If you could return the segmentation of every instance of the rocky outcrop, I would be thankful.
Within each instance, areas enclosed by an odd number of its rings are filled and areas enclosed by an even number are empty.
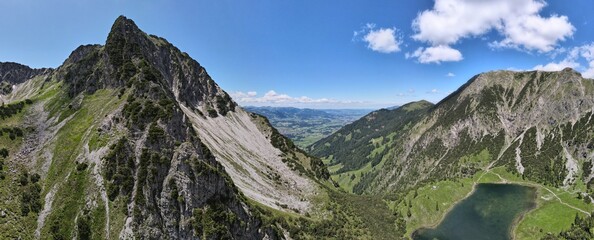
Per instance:
[[[27,66],[20,64],[12,62],[0,62],[0,100],[3,99],[1,95],[5,95],[11,93],[15,87],[15,85],[20,84],[36,76],[49,73],[53,70],[46,68],[38,69],[33,69]]]
[[[42,74],[52,70],[51,69],[45,68],[37,69],[33,69],[27,66],[18,63],[10,62],[0,62],[0,82],[6,82],[12,84],[19,84],[24,82],[29,79],[33,78],[34,76]]]

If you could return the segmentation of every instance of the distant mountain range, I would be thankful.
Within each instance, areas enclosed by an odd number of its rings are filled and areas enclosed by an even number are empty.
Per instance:
[[[268,118],[273,126],[278,129],[280,133],[288,137],[294,141],[296,145],[303,149],[315,142],[331,134],[345,125],[354,121],[372,111],[368,109],[314,109],[286,107],[258,107],[248,106],[243,108],[248,111],[262,115]]]

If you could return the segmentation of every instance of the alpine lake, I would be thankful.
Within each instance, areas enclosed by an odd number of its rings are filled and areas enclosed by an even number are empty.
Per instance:
[[[536,189],[532,187],[514,184],[505,184],[483,183],[476,185],[474,191],[471,195],[455,205],[435,228],[421,228],[414,232],[412,238],[415,240],[463,240],[467,239],[472,240],[505,240],[512,239],[512,230],[523,214],[535,207]]]

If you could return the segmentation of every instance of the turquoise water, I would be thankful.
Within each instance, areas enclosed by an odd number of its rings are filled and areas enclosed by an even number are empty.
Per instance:
[[[498,240],[511,239],[511,229],[515,222],[521,215],[535,206],[536,190],[535,188],[513,184],[478,184],[473,194],[459,203],[448,213],[440,224],[434,228],[426,228],[418,229],[413,235],[413,240],[431,240],[435,239],[444,240]]]

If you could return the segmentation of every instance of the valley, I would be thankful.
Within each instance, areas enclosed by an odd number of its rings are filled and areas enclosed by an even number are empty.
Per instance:
[[[358,109],[303,109],[283,107],[253,107],[247,106],[244,110],[265,116],[276,129],[282,134],[288,137],[299,147],[303,149],[323,138],[328,136],[344,126],[358,119],[372,110]]]

